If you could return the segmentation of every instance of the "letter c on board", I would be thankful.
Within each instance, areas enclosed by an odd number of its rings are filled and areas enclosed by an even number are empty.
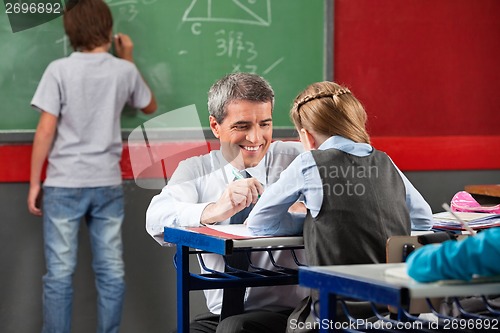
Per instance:
[[[192,33],[195,35],[199,35],[201,34],[201,30],[196,28],[198,28],[201,27],[201,23],[197,22],[199,23],[196,23],[192,24],[191,29]]]

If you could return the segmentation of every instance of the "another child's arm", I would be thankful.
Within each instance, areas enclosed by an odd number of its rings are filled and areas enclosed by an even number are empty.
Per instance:
[[[133,56],[133,49],[134,45],[131,39],[127,34],[119,33],[114,36],[115,46],[115,50],[118,57],[131,62],[134,63]],[[141,107],[141,111],[146,114],[150,114],[155,112],[157,108],[157,105],[155,97],[151,89],[150,88],[151,95],[151,99],[149,103],[146,107],[142,108]],[[144,83],[145,81],[143,77]]]
[[[31,159],[30,186],[27,202],[30,213],[38,216],[42,216],[42,210],[37,201],[41,193],[41,175],[43,166],[53,142],[55,136],[57,125],[57,117],[47,112],[41,112],[40,119],[35,134]]]
[[[415,251],[410,254],[407,261],[408,270],[408,274],[417,281],[424,282],[452,279],[470,280],[474,275],[489,276],[500,274],[500,266],[498,262],[500,258],[500,249],[498,246],[500,239],[500,228],[492,228],[460,241],[447,241],[438,245],[426,245]]]

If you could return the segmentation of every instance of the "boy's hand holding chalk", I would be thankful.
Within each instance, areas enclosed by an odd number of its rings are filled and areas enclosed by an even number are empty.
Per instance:
[[[131,39],[128,35],[122,33],[118,33],[114,35],[114,45],[117,56],[123,59],[128,61],[133,62],[133,43]]]

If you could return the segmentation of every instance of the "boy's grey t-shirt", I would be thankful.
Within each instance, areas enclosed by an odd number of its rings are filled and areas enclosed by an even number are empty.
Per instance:
[[[45,70],[31,103],[33,107],[54,115],[58,118],[57,132],[50,152],[45,185],[57,187],[90,187],[119,185],[122,181],[120,166],[122,147],[120,116],[125,104],[138,108],[145,108],[151,101],[151,92],[133,63],[115,57],[108,53],[88,53],[74,52],[69,57],[53,61]]]

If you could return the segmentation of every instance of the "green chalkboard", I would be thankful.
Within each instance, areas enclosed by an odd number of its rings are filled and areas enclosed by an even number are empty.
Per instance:
[[[325,78],[325,2],[320,0],[151,0],[106,0],[114,15],[114,32],[128,33],[132,38],[135,46],[134,52],[135,62],[156,95],[159,106],[158,112],[150,117],[127,109],[122,118],[122,129],[132,129],[160,114],[195,103],[203,127],[209,126],[206,103],[208,89],[217,79],[228,73],[236,71],[254,72],[266,78],[276,91],[276,104],[274,116],[275,127],[292,127],[287,114],[294,96],[307,85]],[[13,33],[4,9],[0,14],[0,44],[2,48],[0,59],[0,131],[23,130],[35,130],[39,115],[29,105],[34,92],[45,68],[52,60],[69,55],[72,51],[63,30],[61,17],[33,28]]]

